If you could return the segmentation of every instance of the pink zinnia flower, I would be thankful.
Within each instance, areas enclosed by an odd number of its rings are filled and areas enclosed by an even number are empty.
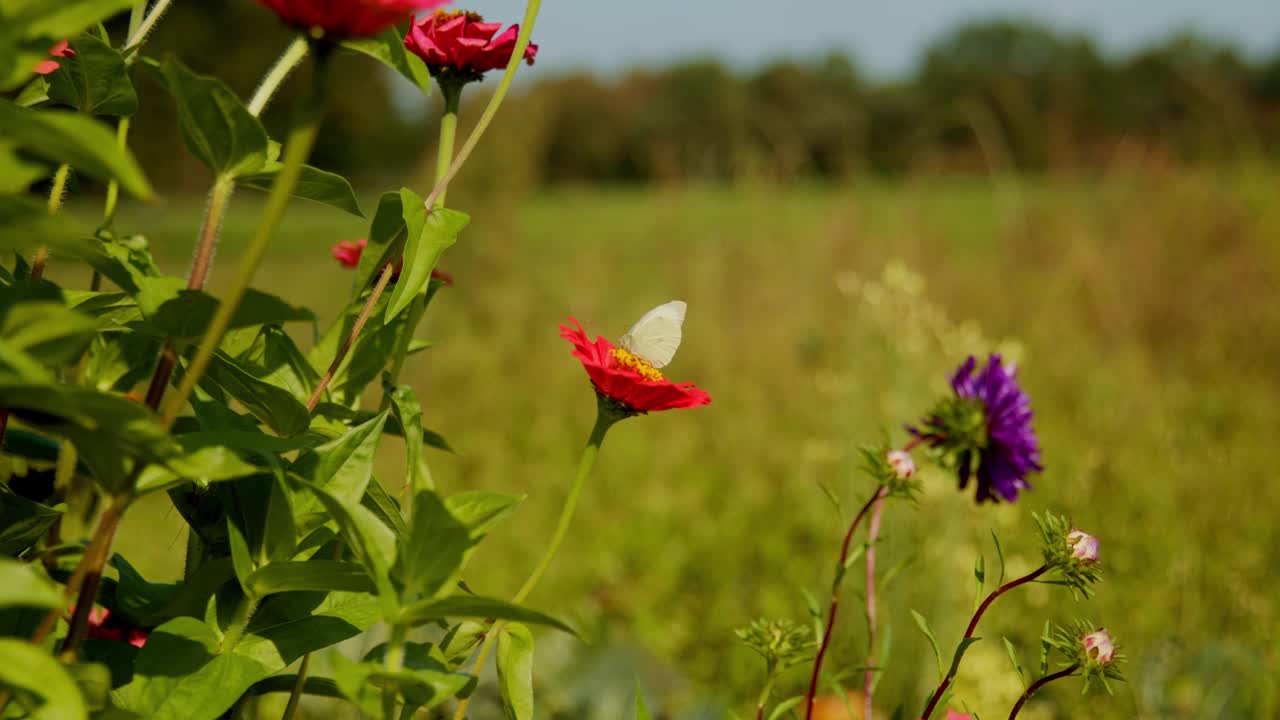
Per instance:
[[[321,28],[329,41],[352,37],[362,37],[376,34],[416,11],[435,8],[447,4],[448,0],[258,0],[261,4],[272,10],[287,23],[305,30]]]
[[[53,58],[63,57],[64,58],[75,56],[75,51],[70,48],[68,40],[62,40],[54,45],[49,51],[49,55]],[[36,74],[47,75],[59,70],[60,63],[54,59],[40,61],[33,70]]]
[[[514,50],[519,30],[519,25],[512,25],[495,37],[502,24],[484,22],[482,17],[474,13],[436,11],[420,21],[415,19],[404,41],[406,48],[423,59],[432,74],[449,73],[463,82],[480,79],[485,72],[506,67]],[[537,44],[529,43],[522,58],[531,65],[534,61],[538,50]]]
[[[351,269],[358,267],[361,255],[368,244],[367,238],[361,238],[353,241],[341,241],[332,246],[331,250],[333,257],[345,267]],[[450,273],[437,269],[433,269],[430,278],[439,280],[446,286],[453,286],[454,278]],[[392,279],[398,278],[403,268],[403,258],[399,258],[393,271]]]

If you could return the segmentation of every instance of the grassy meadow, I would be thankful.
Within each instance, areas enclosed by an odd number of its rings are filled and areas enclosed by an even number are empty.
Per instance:
[[[1035,668],[1042,622],[1089,618],[1116,633],[1130,662],[1116,696],[1081,695],[1075,681],[1049,686],[1022,718],[1274,718],[1280,716],[1280,531],[1275,464],[1280,418],[1280,174],[1250,167],[1191,173],[1136,162],[1090,177],[865,180],[844,188],[773,186],[559,189],[497,204],[473,188],[451,198],[474,222],[440,264],[457,278],[429,310],[424,335],[439,344],[410,360],[404,377],[419,388],[429,426],[448,437],[458,454],[433,453],[430,467],[444,492],[483,488],[529,494],[520,512],[481,547],[467,582],[477,593],[513,593],[547,542],[595,411],[591,387],[555,327],[571,314],[594,333],[617,338],[645,309],[676,297],[690,303],[684,343],[667,376],[696,382],[714,397],[711,407],[634,418],[611,430],[565,548],[529,604],[565,613],[582,629],[588,645],[549,634],[539,636],[540,716],[612,720],[626,716],[638,675],[659,718],[722,718],[726,707],[746,718],[762,678],[762,664],[731,632],[759,616],[807,619],[802,587],[824,597],[844,524],[819,484],[855,509],[871,489],[857,471],[857,446],[905,436],[900,426],[921,416],[964,355],[998,349],[1015,358],[1034,404],[1047,470],[1017,505],[979,506],[930,468],[918,506],[890,505],[885,514],[880,568],[903,567],[879,593],[891,654],[876,701],[887,717],[900,701],[916,713],[936,681],[935,661],[909,610],[928,616],[946,648],[953,648],[975,603],[974,560],[984,552],[991,583],[997,563],[988,528],[998,532],[1012,576],[1040,563],[1032,511],[1055,510],[1101,538],[1105,580],[1094,600],[1076,604],[1064,590],[1041,585],[999,600],[964,663],[956,695],[984,718],[1003,718],[1021,690],[999,636],[1006,636]],[[296,202],[256,284],[318,310],[327,324],[348,295],[351,276],[328,256],[330,243],[363,235],[366,221]],[[128,517],[117,549],[153,576],[175,578],[182,521],[158,498]],[[123,210],[118,226],[159,228],[149,240],[165,270],[181,272],[198,229],[199,202]],[[830,668],[859,666],[866,652],[858,570],[850,579]],[[258,195],[236,196],[210,287],[218,292],[256,217]],[[398,490],[402,468],[387,464],[379,479]],[[802,692],[806,671],[796,670],[781,697]],[[327,705],[311,705],[309,717],[332,716]]]

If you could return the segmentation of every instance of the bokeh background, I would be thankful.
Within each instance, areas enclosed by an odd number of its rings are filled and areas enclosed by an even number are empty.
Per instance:
[[[530,603],[571,616],[588,642],[539,635],[540,717],[612,720],[627,717],[638,677],[658,718],[748,716],[763,668],[731,631],[757,617],[807,618],[803,589],[824,596],[844,524],[820,485],[854,508],[871,489],[856,469],[859,445],[901,439],[966,354],[1002,350],[1015,359],[1034,402],[1047,470],[1018,504],[977,506],[940,472],[924,470],[920,503],[887,509],[880,568],[902,568],[880,592],[889,668],[876,697],[886,718],[901,703],[915,713],[935,683],[934,659],[909,612],[922,612],[950,648],[974,606],[974,559],[997,565],[989,530],[999,533],[1011,575],[1039,563],[1032,511],[1057,510],[1101,537],[1106,581],[1095,599],[1077,604],[1062,590],[1040,585],[1000,600],[966,659],[956,695],[985,718],[1004,717],[1021,689],[999,637],[1007,637],[1034,668],[1042,622],[1090,618],[1118,635],[1130,662],[1114,697],[1081,694],[1073,681],[1050,686],[1023,718],[1280,718],[1280,485],[1276,473],[1280,410],[1280,7],[1270,0],[1040,3],[1036,0],[888,3],[812,0],[790,3],[549,1],[533,35],[542,48],[449,196],[474,222],[441,263],[457,281],[432,304],[425,333],[439,345],[408,363],[429,421],[458,451],[430,458],[445,492],[486,488],[529,493],[521,512],[483,547],[468,582],[484,594],[510,595],[548,538],[595,408],[590,388],[555,326],[569,315],[614,338],[649,307],[678,296],[690,303],[684,343],[669,375],[698,383],[715,397],[710,408],[633,419],[612,430],[566,547]],[[438,107],[364,57],[344,54],[314,164],[351,177],[369,210],[382,190],[429,187]],[[182,272],[195,238],[209,174],[182,150],[171,102],[142,73],[143,108],[130,141],[168,201],[161,207],[125,207],[118,226],[144,228],[165,269]],[[147,51],[174,54],[247,95],[289,35],[251,0],[177,2]],[[329,244],[365,234],[365,221],[296,202],[257,282],[332,319],[351,279],[329,256]],[[182,521],[160,501],[127,519],[119,550],[152,575],[175,578]],[[247,190],[233,200],[211,286],[216,293],[254,221],[259,199]],[[867,647],[854,573],[829,668],[860,666]],[[306,77],[297,76],[265,118],[278,137]],[[474,6],[492,20],[518,21],[522,3],[486,0]],[[465,97],[463,129],[483,104],[492,79]],[[313,702],[307,717],[341,717],[345,708]],[[379,479],[398,490],[403,469],[388,463]],[[782,698],[803,691],[803,670],[779,688]],[[271,697],[258,706],[259,717],[279,717]],[[501,717],[495,706],[477,704],[477,718]]]

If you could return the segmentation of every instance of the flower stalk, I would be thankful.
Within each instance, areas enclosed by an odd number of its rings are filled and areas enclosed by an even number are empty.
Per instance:
[[[816,655],[808,689],[805,696],[805,720],[812,719],[822,664],[830,645],[839,605],[839,592],[843,579],[845,569],[848,563],[853,536],[861,522],[871,508],[888,494],[889,487],[884,484],[877,486],[876,490],[855,516],[843,539],[836,576],[833,582],[828,616],[822,639]]]
[[[541,578],[552,562],[564,540],[575,513],[578,500],[587,479],[591,475],[601,445],[608,430],[620,419],[609,407],[607,399],[601,397],[598,401],[597,419],[581,455],[576,475],[562,510],[550,543],[532,573],[513,597],[512,602],[517,605],[524,601],[537,585]],[[499,621],[486,633],[473,668],[473,673],[478,675],[488,657],[495,639],[505,624]],[[461,700],[454,716],[454,720],[464,720],[470,697]]]
[[[1079,669],[1078,665],[1073,664],[1062,670],[1045,676],[1041,678],[1031,685],[1026,690],[1019,698],[1013,707],[1009,716],[1009,720],[1014,720],[1026,702],[1042,687],[1050,682],[1073,675]]]
[[[1050,569],[1048,565],[1043,565],[1026,575],[1013,580],[992,591],[983,601],[973,615],[961,642],[964,642],[972,638],[978,624],[983,615],[996,598],[1017,587],[1035,580],[1045,573]],[[952,667],[932,695],[921,717],[925,720],[929,719],[940,701],[946,690],[954,679],[956,667],[954,662]]]
[[[868,531],[868,545],[865,558],[866,576],[865,606],[866,610],[868,655],[865,664],[867,668],[864,672],[864,718],[871,718],[872,714],[875,674],[874,670],[877,626],[876,569],[876,546],[885,499],[881,497],[875,501]]]

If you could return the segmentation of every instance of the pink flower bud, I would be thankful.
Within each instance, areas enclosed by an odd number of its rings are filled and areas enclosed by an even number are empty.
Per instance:
[[[1106,665],[1112,661],[1115,650],[1112,638],[1104,629],[1100,629],[1088,635],[1081,639],[1087,657],[1101,665]]]
[[[892,450],[887,453],[886,457],[889,464],[900,479],[904,479],[911,478],[914,474],[916,469],[911,456],[908,452],[901,450]]]
[[[1087,565],[1097,562],[1099,558],[1099,542],[1097,538],[1077,529],[1072,529],[1067,536],[1067,544],[1071,549],[1071,557]]]

